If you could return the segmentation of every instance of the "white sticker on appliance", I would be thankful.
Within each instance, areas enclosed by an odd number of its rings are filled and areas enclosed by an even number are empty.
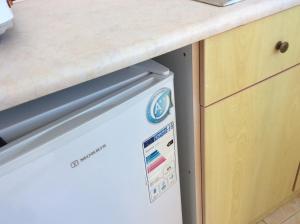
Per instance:
[[[148,186],[150,201],[152,203],[171,187],[175,183],[177,179],[176,168],[176,155],[174,126],[174,122],[171,122],[165,127],[146,140],[143,144],[144,157],[145,165],[147,176]]]

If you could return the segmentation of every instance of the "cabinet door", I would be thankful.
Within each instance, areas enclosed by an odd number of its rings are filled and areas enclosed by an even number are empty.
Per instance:
[[[300,156],[300,66],[296,66],[281,74],[204,109],[202,116],[203,120],[202,124],[204,161],[204,170],[205,224],[249,224],[277,206],[293,194],[293,187],[295,180],[295,173],[298,167]]]

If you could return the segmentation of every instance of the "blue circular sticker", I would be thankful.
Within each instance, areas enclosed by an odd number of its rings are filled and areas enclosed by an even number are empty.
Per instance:
[[[154,123],[158,123],[165,119],[169,113],[170,108],[172,107],[171,96],[171,90],[167,88],[162,88],[164,89],[161,89],[152,96],[148,105],[147,110],[147,118],[149,122]]]

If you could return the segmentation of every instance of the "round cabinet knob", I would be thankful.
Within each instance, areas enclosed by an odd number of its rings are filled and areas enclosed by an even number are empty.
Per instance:
[[[285,53],[288,49],[289,47],[289,43],[284,41],[283,43],[283,41],[279,41],[276,45],[276,49],[280,51],[281,53]]]

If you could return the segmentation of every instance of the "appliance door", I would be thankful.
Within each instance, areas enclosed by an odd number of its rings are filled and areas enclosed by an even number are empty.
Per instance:
[[[173,76],[157,81],[154,76],[102,100],[96,102],[80,111],[51,124],[4,147],[0,155],[0,223],[19,224],[63,224],[67,223],[80,224],[84,223],[95,224],[103,223],[108,224],[148,224],[152,223],[163,224],[182,224],[181,207],[177,157],[175,113],[173,106],[167,117],[159,123],[150,123],[147,119],[146,112],[153,95],[163,88],[171,89],[172,95],[172,100],[174,104],[173,85]]]

